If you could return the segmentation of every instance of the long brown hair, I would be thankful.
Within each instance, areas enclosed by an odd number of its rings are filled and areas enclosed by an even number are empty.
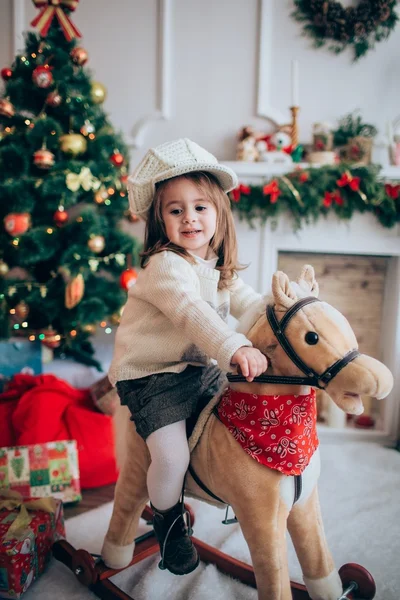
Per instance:
[[[223,190],[217,178],[212,173],[197,171],[178,176],[192,181],[198,188],[216,208],[217,216],[216,231],[210,242],[210,246],[218,258],[216,269],[220,271],[219,289],[229,286],[237,271],[242,268],[238,263],[236,233],[228,196]],[[154,254],[167,250],[173,251],[194,264],[194,258],[185,249],[170,242],[167,237],[162,216],[162,199],[163,193],[168,185],[175,177],[156,184],[156,189],[153,201],[150,207],[145,233],[144,248],[141,254],[141,267],[145,267],[150,257]]]

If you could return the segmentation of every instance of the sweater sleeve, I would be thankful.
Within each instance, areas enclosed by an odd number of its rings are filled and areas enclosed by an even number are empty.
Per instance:
[[[195,344],[211,358],[215,359],[222,370],[228,372],[231,368],[231,358],[238,349],[243,346],[252,346],[251,342],[243,335],[230,329],[213,308],[201,297],[196,284],[196,276],[190,264],[184,259],[175,255],[164,255],[159,254],[153,256],[146,268],[146,281],[142,281],[143,288],[142,293],[143,297],[161,311],[177,328],[181,330],[190,342]]]
[[[257,312],[263,301],[263,297],[258,293],[254,291],[252,287],[244,283],[238,275],[234,280],[230,288],[230,311],[233,317],[239,319],[251,308],[256,308]]]

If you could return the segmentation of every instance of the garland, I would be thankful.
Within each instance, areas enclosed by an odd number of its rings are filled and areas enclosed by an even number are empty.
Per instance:
[[[242,183],[230,193],[232,208],[239,216],[240,220],[245,220],[253,227],[256,219],[264,223],[269,219],[276,220],[281,213],[289,213],[294,220],[294,230],[300,229],[303,223],[315,222],[322,216],[326,216],[333,212],[341,219],[350,219],[355,212],[371,212],[384,227],[392,227],[400,221],[400,184],[382,182],[379,178],[380,167],[375,166],[351,167],[342,164],[337,166],[321,166],[320,168],[298,169],[284,176],[275,178],[263,185],[246,185]]]
[[[329,49],[337,54],[349,47],[353,47],[355,60],[366,54],[366,52],[374,47],[374,43],[387,39],[399,19],[396,10],[397,0],[361,0],[357,7],[343,7],[341,2],[330,0],[294,0],[296,8],[291,14],[296,20],[304,23],[303,28],[304,35],[311,37],[314,41],[314,46],[318,48],[330,42]]]

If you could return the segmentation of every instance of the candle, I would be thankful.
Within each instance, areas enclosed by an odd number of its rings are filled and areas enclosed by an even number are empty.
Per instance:
[[[299,65],[297,60],[292,60],[291,63],[291,106],[299,106]]]

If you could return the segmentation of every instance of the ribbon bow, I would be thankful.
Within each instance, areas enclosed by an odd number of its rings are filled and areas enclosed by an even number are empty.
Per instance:
[[[66,184],[69,190],[73,192],[77,192],[81,186],[85,191],[96,190],[100,188],[101,184],[100,180],[95,178],[88,167],[82,167],[79,174],[73,173],[68,173],[66,177]]]
[[[38,16],[31,22],[31,26],[37,26],[42,37],[46,36],[51,25],[53,18],[56,17],[63,31],[65,38],[70,42],[73,38],[82,36],[78,29],[72,22],[68,15],[65,14],[64,9],[66,8],[71,11],[75,10],[80,0],[33,0],[33,2],[37,8],[42,9]]]
[[[343,173],[340,179],[336,181],[336,182],[339,187],[344,187],[348,185],[352,191],[357,191],[357,193],[360,189],[360,184],[361,178],[359,177],[353,177],[350,173],[346,172],[344,173]]]
[[[239,184],[239,186],[233,190],[232,190],[231,195],[231,199],[235,202],[239,202],[242,194],[247,195],[251,194],[251,190],[250,186],[242,184]]]
[[[271,204],[272,204],[276,203],[280,194],[282,193],[279,187],[278,183],[276,179],[274,179],[268,184],[263,187],[263,193],[266,197],[266,195],[270,195],[270,200]]]
[[[42,498],[35,500],[24,500],[20,493],[8,490],[2,490],[0,497],[0,510],[5,509],[11,511],[19,508],[20,512],[12,523],[3,539],[6,540],[16,537],[17,538],[23,533],[31,522],[32,518],[28,513],[28,510],[41,510],[46,512],[55,514],[57,505],[55,499],[52,497]]]
[[[400,192],[400,185],[393,185],[388,183],[384,185],[386,193],[390,198],[395,199],[399,198]]]

